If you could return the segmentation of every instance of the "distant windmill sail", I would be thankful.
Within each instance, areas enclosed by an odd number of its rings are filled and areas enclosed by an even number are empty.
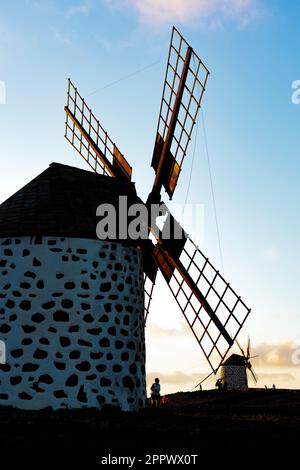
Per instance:
[[[256,382],[257,384],[258,378],[256,374],[253,369],[253,367],[250,361],[250,359],[252,359],[259,356],[255,355],[256,356],[251,356],[251,348],[250,337],[248,337],[246,352],[246,354],[244,350],[238,341],[239,340],[236,340],[236,344],[237,344],[241,352],[244,359],[246,370],[248,370],[251,375],[252,378],[255,384]]]

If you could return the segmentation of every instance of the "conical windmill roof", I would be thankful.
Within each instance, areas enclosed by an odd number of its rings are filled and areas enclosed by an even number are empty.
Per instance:
[[[115,178],[102,175],[57,163],[52,163],[48,168],[25,186],[0,205],[0,237],[21,236],[64,236],[88,238],[96,239],[96,225],[99,220],[96,216],[96,209],[100,203],[112,203],[117,209],[120,195],[128,196],[128,205],[137,202],[141,202],[137,197],[134,183],[121,181]]]
[[[236,354],[232,354],[226,361],[224,361],[222,365],[225,366],[245,366],[245,358],[241,355]]]

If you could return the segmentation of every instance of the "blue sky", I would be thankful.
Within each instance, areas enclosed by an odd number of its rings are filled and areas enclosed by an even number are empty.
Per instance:
[[[133,167],[133,177],[140,195],[146,198],[154,177],[150,166],[164,75],[171,25],[175,24],[201,57],[211,72],[203,102],[203,111],[211,163],[226,277],[254,310],[243,332],[250,335],[256,352],[260,353],[258,371],[263,380],[300,387],[299,367],[293,366],[290,359],[295,341],[300,340],[299,283],[300,246],[299,229],[299,141],[300,107],[291,102],[292,82],[300,78],[300,37],[299,28],[300,6],[299,1],[241,0],[202,1],[198,0],[95,0],[61,1],[20,0],[16,2],[2,1],[0,11],[0,79],[6,83],[6,105],[0,105],[0,162],[1,174],[0,201],[4,200],[54,161],[85,167],[64,139],[64,108],[67,78],[71,77],[102,123]],[[191,336],[181,332],[182,322],[175,305],[168,298],[162,279],[153,303],[152,319],[147,331],[149,372],[160,372],[162,363],[169,390],[196,380],[197,374],[205,365]],[[204,142],[203,127],[200,120],[190,191],[187,195],[194,141],[191,145],[173,201],[203,204],[205,209],[204,241],[203,249],[219,267],[220,258]],[[173,356],[166,349],[166,337],[172,341]],[[169,365],[174,354],[180,356],[176,367]],[[174,327],[179,334],[171,339],[168,335]],[[183,343],[186,347],[185,355],[181,351]]]

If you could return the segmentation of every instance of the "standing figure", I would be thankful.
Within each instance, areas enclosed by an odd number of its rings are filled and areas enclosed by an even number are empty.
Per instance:
[[[160,403],[160,387],[159,378],[155,378],[155,380],[151,387],[151,406],[156,407],[158,407]]]

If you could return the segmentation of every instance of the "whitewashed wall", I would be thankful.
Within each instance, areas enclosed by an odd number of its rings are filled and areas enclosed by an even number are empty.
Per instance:
[[[5,340],[7,363],[0,366],[0,405],[11,405],[23,409],[39,409],[50,406],[56,409],[64,407],[100,407],[105,404],[118,405],[125,410],[134,410],[144,405],[146,395],[145,388],[145,353],[143,315],[144,300],[143,285],[142,256],[138,249],[115,243],[75,238],[33,237],[23,237],[8,239],[0,239],[0,340]]]
[[[244,366],[234,365],[226,365],[221,367],[221,378],[223,378],[227,383],[228,388],[231,389],[246,389],[247,387],[247,383],[246,370]]]

